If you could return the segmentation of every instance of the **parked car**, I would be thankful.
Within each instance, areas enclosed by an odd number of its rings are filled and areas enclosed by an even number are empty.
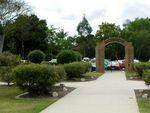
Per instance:
[[[82,61],[86,62],[90,62],[90,58],[86,57],[84,57]]]
[[[96,71],[96,58],[92,58],[94,59],[91,59],[92,69],[92,71]],[[104,59],[104,68],[107,69],[110,63],[111,62],[107,59]]]

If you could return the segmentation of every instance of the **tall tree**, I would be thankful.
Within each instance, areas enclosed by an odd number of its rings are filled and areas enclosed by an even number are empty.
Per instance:
[[[133,21],[128,22],[128,24],[124,24],[123,32],[122,33],[122,37],[123,37],[127,40],[133,43],[135,52],[135,58],[140,59],[138,60],[146,61],[150,59],[150,18],[138,18]]]
[[[6,50],[10,50],[12,52],[19,54],[23,57],[26,57],[29,51],[36,49],[45,50],[46,50],[48,44],[47,35],[47,25],[45,20],[41,20],[35,15],[27,16],[29,15],[20,15],[14,22],[6,25],[6,27],[11,29],[11,31],[6,33],[6,37],[4,45],[4,49]]]
[[[92,33],[92,28],[89,23],[85,16],[83,16],[83,18],[81,22],[80,21],[77,27],[78,37],[77,35],[76,41],[77,45],[76,50],[78,50],[83,56],[84,57],[94,57],[95,53],[95,42],[94,35],[90,34]],[[89,52],[90,51],[92,52]]]
[[[84,37],[85,37],[91,34],[92,30],[92,28],[89,23],[85,16],[84,16],[82,20],[78,25],[77,27],[78,35]]]
[[[0,53],[2,52],[3,48],[4,41],[5,37],[5,32],[6,34],[7,30],[5,27],[6,23],[11,21],[18,17],[20,14],[25,14],[29,12],[30,10],[29,6],[23,1],[21,0],[0,0],[0,23],[3,27],[2,26],[3,30],[2,29],[3,33],[0,34]]]

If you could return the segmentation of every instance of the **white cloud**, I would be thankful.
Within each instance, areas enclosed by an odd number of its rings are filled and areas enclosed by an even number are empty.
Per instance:
[[[102,22],[109,22],[119,24],[121,25],[127,18],[131,19],[131,20],[137,17],[146,17],[150,16],[149,9],[150,11],[150,4],[149,0],[24,0],[27,1],[33,8],[35,13],[39,18],[48,20],[47,21],[48,25],[54,25],[55,27],[59,27],[64,28],[66,32],[67,31],[72,35],[77,34],[76,29],[76,28],[78,24],[81,20],[83,16],[83,14],[85,14],[94,31],[93,34],[98,29],[98,25]]]

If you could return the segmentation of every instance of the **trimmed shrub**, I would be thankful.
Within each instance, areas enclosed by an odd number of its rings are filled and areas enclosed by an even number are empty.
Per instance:
[[[150,85],[150,70],[146,70],[145,72],[144,70],[143,76],[144,80],[147,85]]]
[[[142,77],[144,70],[150,69],[150,63],[148,62],[141,62],[139,63],[134,63],[134,67],[136,72],[137,72],[140,77]]]
[[[27,90],[29,93],[34,95],[47,94],[49,93],[51,87],[56,83],[60,81],[61,77],[60,78],[60,73],[59,73],[55,71],[57,69],[53,66],[41,64],[30,64],[28,65],[21,65],[15,68],[13,72],[15,79],[16,84],[18,85],[20,89],[25,90]]]
[[[57,63],[61,64],[70,63],[76,61],[77,61],[76,54],[75,55],[74,51],[70,50],[65,50],[63,51],[62,51],[58,54],[57,59]]]
[[[64,67],[67,74],[67,78],[70,79],[77,78],[81,78],[83,75],[85,73],[91,70],[89,69],[90,67],[89,63],[83,62],[72,62],[74,63],[65,64]]]
[[[13,68],[21,63],[21,58],[20,57],[9,52],[4,52],[0,54],[0,80],[4,82],[7,82],[8,84],[9,85],[13,80],[12,72]]]
[[[36,63],[40,63],[45,60],[46,55],[40,50],[33,50],[35,51],[31,51],[28,55],[28,60],[31,62]]]

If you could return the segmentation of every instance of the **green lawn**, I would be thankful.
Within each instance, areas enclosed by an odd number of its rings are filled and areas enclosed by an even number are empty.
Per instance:
[[[56,101],[56,99],[47,98],[33,99],[15,99],[15,96],[21,93],[22,93],[18,88],[14,87],[12,87],[0,86],[0,113],[38,113],[49,105]]]
[[[150,113],[150,100],[138,100],[138,102],[140,113]]]

